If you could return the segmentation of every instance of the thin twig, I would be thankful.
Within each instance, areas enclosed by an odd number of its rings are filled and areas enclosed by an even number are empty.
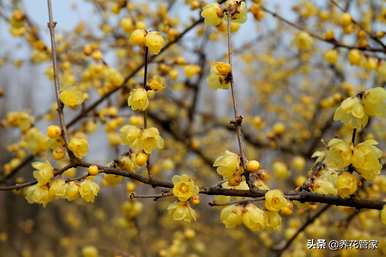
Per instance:
[[[269,14],[288,25],[300,31],[302,31],[306,32],[312,37],[320,41],[322,41],[332,45],[337,48],[345,48],[350,50],[352,49],[356,49],[364,51],[373,52],[377,52],[385,54],[385,50],[381,48],[363,47],[356,46],[352,45],[347,45],[343,43],[335,41],[336,40],[328,40],[323,37],[311,32],[297,24],[287,19],[275,12],[270,10],[262,5],[261,10]]]
[[[307,220],[290,238],[285,244],[283,247],[278,250],[277,251],[277,257],[280,257],[285,250],[288,249],[299,235],[301,233],[311,224],[319,217],[331,207],[331,205],[325,205],[325,206]]]
[[[236,136],[239,149],[240,161],[241,165],[245,170],[245,164],[244,153],[242,144],[241,135],[242,117],[239,115],[235,93],[235,88],[233,76],[232,55],[232,50],[231,27],[231,17],[230,10],[228,10],[227,17],[227,48],[228,62],[231,68],[230,81],[231,94],[232,98],[232,103],[234,115],[234,123],[236,132]],[[251,187],[252,189],[252,184],[250,183],[249,174],[247,171],[244,175],[245,175],[246,181],[250,189]]]
[[[51,53],[53,69],[54,82],[55,90],[55,94],[57,105],[57,111],[60,125],[61,129],[61,135],[63,139],[65,148],[70,157],[74,157],[68,147],[68,139],[67,130],[65,124],[64,115],[63,110],[64,106],[59,97],[61,88],[60,84],[60,80],[58,67],[57,60],[57,55],[55,35],[55,28],[57,23],[54,21],[52,9],[52,4],[51,0],[47,0],[48,12],[49,19],[48,26],[50,34],[51,46]]]

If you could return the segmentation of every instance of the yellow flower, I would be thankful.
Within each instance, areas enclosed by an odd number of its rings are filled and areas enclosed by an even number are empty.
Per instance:
[[[185,65],[184,68],[184,73],[187,78],[191,78],[198,74],[201,70],[201,67],[197,65],[189,64],[191,65]]]
[[[207,80],[208,86],[213,89],[229,89],[230,85],[231,68],[230,64],[229,64],[222,62],[217,62],[211,66],[210,73]]]
[[[54,176],[54,170],[50,163],[48,162],[33,162],[31,166],[35,169],[33,173],[33,177],[37,180],[39,186],[40,185],[45,185],[51,181],[51,180]]]
[[[295,44],[296,45],[298,49],[303,50],[310,50],[313,46],[313,39],[307,32],[303,32],[303,31],[297,33],[294,40]]]
[[[107,68],[105,72],[106,79],[106,83],[109,83],[114,88],[121,86],[124,80],[123,76],[116,70],[112,68]]]
[[[159,54],[161,50],[164,46],[165,44],[165,42],[163,38],[160,33],[156,31],[151,31],[153,32],[148,32],[145,38],[145,44],[151,54]]]
[[[264,211],[259,208],[253,204],[249,204],[245,209],[245,212],[242,217],[243,223],[246,227],[252,231],[257,231],[265,228],[265,216]]]
[[[285,126],[282,122],[278,122],[274,124],[272,128],[273,133],[277,135],[282,135],[285,131],[286,127]]]
[[[327,170],[324,170],[320,171],[320,176],[316,179],[314,181],[313,187],[313,191],[320,194],[329,195],[337,195],[336,183],[337,179],[337,173],[333,170],[325,169]]]
[[[144,151],[149,154],[155,149],[162,149],[164,146],[164,141],[160,135],[158,129],[153,127],[152,128],[148,128],[143,130],[141,138],[141,144]]]
[[[189,223],[196,220],[197,219],[197,215],[194,209],[191,208],[187,202],[177,202],[170,204],[168,207],[168,214],[173,220],[178,221],[183,221]]]
[[[285,179],[290,175],[289,172],[288,168],[286,164],[280,161],[275,161],[273,164],[272,168],[275,176],[280,179]]]
[[[346,198],[356,192],[357,188],[357,184],[358,182],[356,177],[350,173],[348,172],[343,172],[342,174],[338,176],[336,183],[336,187],[337,189],[338,195],[344,198]]]
[[[131,34],[129,40],[130,43],[136,45],[143,45],[145,43],[146,31],[143,29],[135,29]]]
[[[283,208],[287,206],[287,201],[284,195],[280,190],[276,189],[272,190],[269,190],[269,191],[265,193],[265,208],[270,211],[277,212],[279,211]]]
[[[143,152],[140,152],[135,155],[135,164],[141,167],[142,166],[146,164],[149,158],[148,154],[147,154]]]
[[[241,23],[245,23],[247,19],[247,8],[245,2],[240,0],[228,0],[225,4],[225,9],[232,10],[231,17],[232,22]]]
[[[365,91],[362,98],[362,102],[364,106],[364,109],[367,114],[371,116],[377,116],[386,117],[386,91],[384,88],[380,87],[376,87],[376,88],[369,89]]]
[[[124,214],[126,218],[131,219],[137,216],[141,213],[143,209],[143,205],[141,202],[137,201],[127,201],[123,203],[121,207],[122,211]]]
[[[207,4],[203,9],[201,13],[201,15],[204,19],[204,23],[207,25],[217,26],[218,25],[222,22],[222,17],[223,15],[221,7],[218,3],[210,3],[212,4]]]
[[[124,30],[122,31],[129,32],[132,30],[133,26],[133,22],[131,18],[130,17],[127,17],[123,18],[120,22],[120,27]]]
[[[24,193],[25,195],[25,197],[28,203],[32,204],[33,203],[42,204],[43,206],[47,206],[46,205],[49,201],[50,200],[49,193],[47,186],[41,186],[38,184],[36,184],[25,189]]]
[[[362,59],[362,56],[360,51],[356,49],[352,49],[354,50],[350,50],[348,56],[349,61],[351,65],[359,65]]]
[[[84,135],[80,134],[79,134],[70,139],[68,146],[71,151],[76,157],[81,159],[85,157],[87,154],[89,149],[88,148],[88,142]]]
[[[82,248],[82,253],[83,257],[98,257],[98,250],[93,246],[86,246]]]
[[[77,199],[79,196],[79,186],[76,182],[72,181],[66,184],[66,190],[65,197],[68,201],[72,201]]]
[[[50,183],[49,192],[50,199],[51,198],[65,198],[66,194],[66,189],[67,189],[66,185],[65,180],[61,179],[56,179]]]
[[[258,172],[258,171],[260,167],[260,163],[256,160],[251,160],[247,162],[246,169],[248,172],[253,173]]]
[[[365,179],[370,180],[374,179],[381,171],[382,165],[379,159],[382,157],[383,153],[380,149],[374,146],[378,144],[377,141],[369,139],[355,146],[352,159],[352,164],[358,173],[360,173]]]
[[[49,147],[49,138],[43,134],[36,128],[32,128],[27,131],[23,138],[23,142],[25,146],[31,153],[35,155],[46,151]]]
[[[136,166],[135,167],[135,162],[133,160],[132,156],[124,156],[119,159],[119,164],[120,168],[124,169],[125,170],[130,172],[134,170]]]
[[[324,53],[324,58],[327,63],[332,64],[336,64],[338,60],[339,55],[338,54],[337,50],[335,50],[331,49],[333,50],[328,50],[328,51]]]
[[[386,205],[384,205],[380,213],[381,218],[381,222],[385,225],[386,225]]]
[[[344,27],[346,27],[351,24],[352,20],[352,18],[350,14],[348,13],[343,13],[339,18],[339,20],[340,24]]]
[[[303,171],[306,164],[306,162],[304,158],[300,156],[296,156],[292,161],[292,165],[295,170],[301,172],[299,171]]]
[[[222,209],[220,216],[221,221],[225,226],[227,228],[234,228],[241,224],[243,221],[243,207],[242,207],[238,205],[229,205]]]
[[[85,201],[90,203],[94,202],[95,198],[97,195],[99,191],[99,185],[92,181],[88,179],[86,179],[80,184],[79,191],[80,195],[84,200]]]
[[[98,166],[94,165],[92,165],[88,167],[88,174],[92,176],[94,176],[98,175],[99,171],[99,170]]]
[[[60,92],[60,99],[64,105],[70,108],[75,108],[83,103],[87,96],[82,90],[75,86],[70,86],[72,87],[68,87]]]
[[[345,125],[351,128],[361,129],[367,124],[368,120],[368,116],[367,116],[359,98],[357,97],[352,97],[345,99],[336,110],[334,114],[334,120],[336,121],[340,121]]]
[[[103,178],[103,185],[106,186],[115,186],[120,183],[123,179],[123,177],[121,176],[116,175],[112,174],[105,174]]]
[[[138,149],[141,143],[140,141],[142,133],[140,129],[135,126],[129,125],[124,125],[120,130],[120,136],[123,143],[128,145],[133,148]]]
[[[148,87],[152,90],[156,91],[160,91],[164,89],[165,87],[165,81],[162,77],[156,76],[154,76],[148,83]]]
[[[274,230],[278,230],[280,228],[282,220],[280,214],[277,212],[266,211],[265,214],[265,221],[266,227]]]
[[[138,89],[133,89],[130,93],[128,99],[128,106],[130,106],[133,110],[137,110],[142,111],[146,110],[149,104],[149,102],[147,92],[145,89],[141,88],[136,88]]]
[[[217,167],[217,173],[224,177],[228,179],[232,178],[235,174],[239,174],[241,173],[240,164],[240,157],[236,154],[232,152],[228,151],[225,151],[224,155],[218,157],[215,161],[213,165],[215,167]]]
[[[49,127],[48,125],[47,132],[47,136],[50,138],[56,138],[60,136],[61,134],[61,128],[59,126],[55,125],[50,125]]]
[[[5,121],[6,125],[14,127],[18,127],[20,130],[25,131],[31,127],[34,120],[35,119],[28,114],[29,113],[21,112],[8,112]]]
[[[174,196],[178,198],[179,201],[187,201],[193,196],[198,195],[199,191],[199,187],[194,183],[193,179],[186,175],[176,175],[172,177],[173,187],[172,191]]]
[[[326,153],[325,163],[326,163],[328,167],[333,168],[342,169],[350,165],[351,164],[352,152],[352,145],[340,139],[333,139],[329,141],[328,145],[328,149]]]

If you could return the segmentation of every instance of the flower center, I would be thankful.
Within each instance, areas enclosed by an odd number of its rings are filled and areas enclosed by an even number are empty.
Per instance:
[[[188,187],[184,182],[182,185],[181,183],[180,190],[183,194],[184,193],[188,192]]]

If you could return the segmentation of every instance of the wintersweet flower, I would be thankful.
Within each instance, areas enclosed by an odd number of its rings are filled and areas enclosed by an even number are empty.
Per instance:
[[[199,191],[199,187],[194,183],[193,179],[186,175],[176,175],[172,177],[173,187],[172,191],[174,196],[178,198],[179,201],[187,201],[192,197],[198,195]]]
[[[356,177],[350,173],[348,172],[343,172],[343,173],[339,175],[336,182],[336,186],[339,197],[340,196],[344,198],[346,198],[348,197],[357,191],[357,187],[358,181]]]
[[[67,186],[66,188],[66,183],[64,179],[54,179],[50,184],[49,191],[49,195],[51,199],[58,198],[65,198],[66,192]]]
[[[86,136],[83,134],[78,134],[71,138],[68,145],[68,146],[71,151],[76,157],[80,159],[84,158],[87,154],[89,149],[88,142]]]
[[[70,108],[75,108],[83,103],[86,98],[87,98],[87,94],[86,94],[79,88],[75,86],[71,86],[66,88],[61,91],[59,97],[61,98],[60,99],[64,105]]]
[[[120,130],[120,138],[121,136],[122,143],[126,144],[131,147],[137,149],[140,145],[140,141],[142,133],[141,129],[138,128],[138,127],[131,125],[124,125]]]
[[[158,129],[154,127],[144,129],[142,133],[140,142],[141,142],[142,149],[148,154],[150,154],[153,150],[158,149],[162,149],[164,146],[164,141],[160,135]]]
[[[334,120],[337,121],[341,121],[344,125],[354,129],[354,128],[358,129],[362,129],[367,123],[368,121],[368,117],[360,100],[358,97],[351,97],[346,99],[345,99],[336,110],[334,114]]]
[[[160,91],[164,89],[165,87],[165,81],[162,77],[158,76],[154,76],[148,83],[148,87],[152,90],[156,91]]]
[[[328,167],[333,168],[342,169],[350,165],[351,164],[352,152],[352,144],[346,142],[340,139],[333,139],[328,142],[328,149],[326,153],[325,163],[326,163]]]
[[[148,47],[149,52],[152,54],[159,54],[161,50],[164,46],[165,45],[165,41],[161,35],[158,31],[150,31],[152,32],[148,32],[145,37],[145,46]]]
[[[370,139],[355,146],[352,159],[352,164],[358,173],[366,179],[371,180],[375,178],[381,172],[382,165],[379,159],[383,156],[383,151],[376,147],[377,141]]]
[[[240,157],[236,154],[232,152],[228,151],[225,151],[225,153],[217,158],[212,166],[217,167],[217,173],[224,177],[228,179],[232,178],[235,174],[241,173],[240,168],[241,170],[240,163]]]
[[[276,189],[272,190],[269,190],[269,191],[265,193],[265,208],[270,211],[277,212],[279,211],[283,208],[287,206],[287,201],[284,195],[280,190]]]
[[[223,17],[223,12],[221,6],[217,3],[212,3],[205,5],[201,13],[201,15],[204,19],[204,23],[207,25],[215,26],[219,25],[222,21]]]
[[[129,42],[134,45],[143,45],[145,43],[146,31],[143,29],[135,29],[131,34],[129,38]]]
[[[364,92],[362,99],[363,106],[366,113],[371,116],[375,116],[386,117],[386,89],[385,89],[381,87],[377,87],[375,88],[369,89]]]
[[[73,181],[66,183],[66,190],[65,197],[68,201],[72,201],[78,199],[79,195],[79,186],[77,182]]]
[[[306,32],[301,31],[303,32],[298,32],[295,37],[294,42],[298,49],[301,50],[310,50],[313,46],[313,38]]]
[[[133,89],[130,93],[128,99],[128,106],[132,108],[134,110],[142,111],[146,110],[149,105],[149,101],[148,97],[147,92],[145,89],[141,88],[136,88],[138,89]]]
[[[314,192],[325,195],[337,195],[337,192],[336,183],[338,175],[337,174],[334,170],[326,169],[328,170],[324,170],[320,171],[320,176],[314,180],[313,187],[313,192]]]
[[[86,246],[82,248],[82,256],[85,257],[98,257],[98,250],[93,246]]]
[[[264,211],[257,207],[257,206],[253,204],[250,204],[246,206],[245,211],[242,218],[243,222],[243,223],[246,227],[252,231],[256,231],[261,230],[265,228],[266,220]]]
[[[213,89],[229,89],[230,87],[231,75],[231,65],[227,63],[221,62],[216,62],[211,66],[210,73],[207,80],[208,86]]]
[[[173,220],[178,221],[183,221],[187,223],[191,223],[191,222],[196,220],[197,219],[197,215],[194,209],[191,208],[187,202],[177,202],[170,204],[168,207],[168,214]]]
[[[84,201],[85,201],[89,203],[95,202],[94,201],[99,191],[99,185],[89,179],[87,179],[80,183],[79,191],[80,195]]]
[[[32,167],[35,169],[33,173],[33,177],[37,180],[39,186],[40,185],[45,185],[51,181],[51,180],[54,176],[54,170],[50,163],[48,161],[46,162],[34,162],[32,163]]]
[[[40,204],[44,206],[46,206],[50,199],[49,194],[48,187],[46,186],[42,186],[38,184],[31,186],[26,188],[24,192],[27,202],[31,204],[35,203]]]
[[[280,179],[285,179],[290,175],[289,172],[287,165],[284,162],[280,161],[275,161],[272,166],[272,169],[275,176]]]
[[[231,15],[231,21],[237,23],[245,23],[247,19],[247,15],[248,9],[247,9],[245,1],[237,0],[228,0],[225,4],[225,9],[232,14]]]
[[[266,227],[270,229],[277,230],[280,228],[282,221],[280,214],[277,212],[265,211],[265,223]]]
[[[220,218],[222,223],[224,224],[226,228],[234,228],[240,225],[243,221],[243,207],[239,205],[231,205],[227,206],[221,210]]]
[[[40,132],[38,128],[33,127],[29,129],[23,137],[22,141],[25,146],[31,153],[35,155],[44,152],[48,149],[50,145],[49,142],[50,142],[48,137],[42,133]]]

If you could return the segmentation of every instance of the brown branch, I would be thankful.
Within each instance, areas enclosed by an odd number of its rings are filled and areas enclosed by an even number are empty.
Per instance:
[[[351,18],[352,23],[362,30],[363,31],[375,42],[381,46],[385,51],[386,49],[386,45],[378,38],[372,33],[368,31],[364,28],[363,27],[360,23],[353,18]],[[335,6],[340,10],[343,12],[347,12],[347,10],[346,9],[341,7],[335,0],[330,0],[330,3]]]
[[[60,125],[61,129],[61,135],[63,139],[65,147],[70,158],[74,157],[68,147],[68,139],[67,130],[65,124],[64,116],[63,111],[64,106],[59,97],[60,93],[60,87],[61,89],[60,82],[59,73],[57,61],[57,55],[55,35],[55,28],[57,23],[54,20],[52,10],[52,4],[51,0],[47,0],[48,12],[49,19],[48,26],[50,34],[51,48],[51,53],[53,69],[54,82],[55,90],[55,94],[57,105],[57,111]]]
[[[290,238],[285,244],[284,246],[277,250],[276,256],[279,257],[284,253],[284,251],[288,249],[299,235],[310,225],[325,212],[332,206],[330,205],[326,205],[323,207],[306,221]]]
[[[6,191],[17,190],[31,186],[36,184],[37,182],[37,180],[33,179],[33,180],[23,183],[7,186],[0,186],[0,191]],[[54,176],[58,176],[62,174],[67,170],[69,169],[77,166],[77,164],[69,164],[64,167],[60,169],[56,172],[55,171]]]
[[[331,196],[308,192],[287,192],[285,194],[286,198],[293,201],[294,200],[302,202],[309,202],[326,203],[332,205],[351,207],[359,209],[365,208],[381,210],[386,203],[385,201],[379,200],[372,200],[352,198],[343,198],[336,196]],[[173,183],[145,176],[117,168],[105,166],[97,164],[80,161],[76,164],[70,164],[56,172],[55,176],[61,175],[66,170],[73,167],[84,167],[86,168],[92,165],[96,165],[101,173],[116,175],[129,178],[154,187],[173,188]],[[209,195],[218,195],[242,197],[260,198],[265,196],[266,191],[262,190],[252,189],[248,190],[230,189],[215,186],[213,187],[205,187],[200,189],[200,194]],[[32,181],[12,186],[1,186],[0,191],[8,191],[16,189],[21,189],[27,187],[36,183],[36,179]]]
[[[239,149],[240,163],[243,169],[245,169],[245,163],[243,147],[241,137],[242,116],[239,115],[235,93],[235,88],[233,74],[232,55],[231,22],[231,11],[233,11],[228,8],[226,18],[227,16],[227,46],[228,62],[231,68],[230,73],[230,86],[231,90],[232,104],[234,115],[234,120],[232,123],[235,127],[236,136]],[[249,188],[253,188],[253,185],[250,180],[249,173],[244,170],[244,175]]]
[[[302,31],[306,32],[312,37],[318,40],[326,43],[331,44],[336,48],[345,48],[350,50],[352,49],[356,49],[364,51],[373,52],[377,52],[385,54],[385,50],[381,48],[364,47],[360,47],[351,45],[347,45],[337,41],[328,40],[324,38],[323,37],[311,32],[304,28],[291,21],[288,20],[282,16],[275,12],[270,10],[263,6],[260,8],[265,12],[269,14],[288,25],[300,31]]]

